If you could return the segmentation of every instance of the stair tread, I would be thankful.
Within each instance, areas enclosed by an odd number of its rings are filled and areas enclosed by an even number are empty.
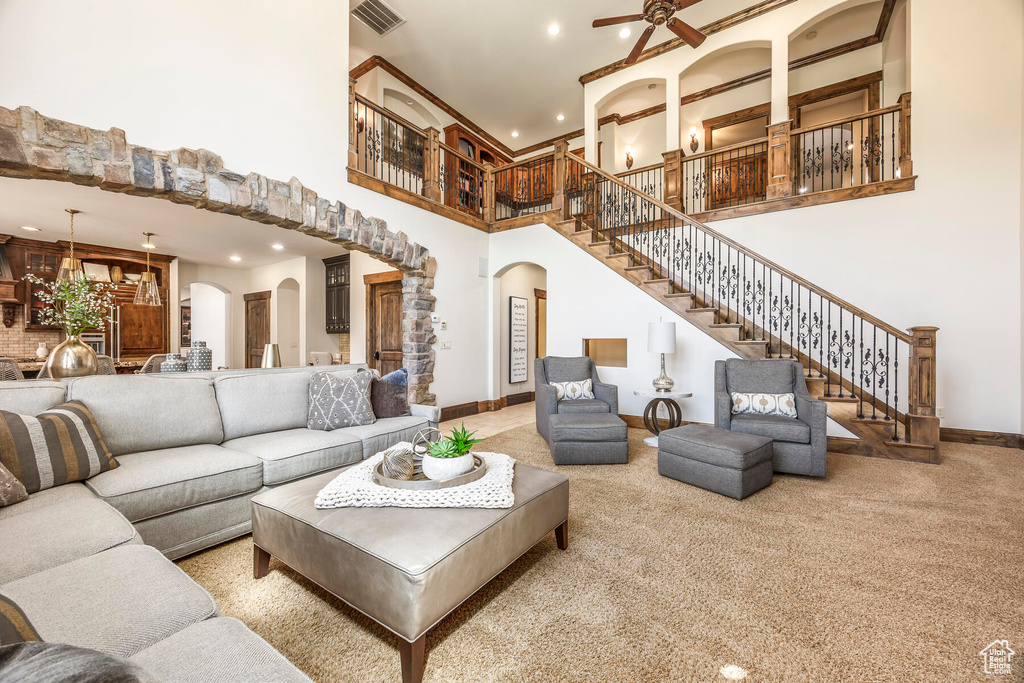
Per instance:
[[[648,266],[630,266],[625,268],[626,271],[636,271],[646,269],[650,269],[650,267]]]
[[[713,328],[726,328],[741,329],[743,326],[739,323],[714,323],[710,325]]]
[[[663,295],[666,298],[672,298],[693,297],[693,293],[687,292],[677,292]]]
[[[651,285],[668,283],[671,281],[666,278],[661,278],[657,279],[653,279],[644,281],[643,285]]]

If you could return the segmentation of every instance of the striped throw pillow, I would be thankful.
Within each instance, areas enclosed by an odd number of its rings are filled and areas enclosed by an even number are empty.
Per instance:
[[[25,487],[29,494],[45,489],[72,482],[85,480],[102,472],[116,468],[117,464],[104,442],[91,412],[81,401],[71,401],[33,417],[0,410],[0,461]]]
[[[39,635],[19,606],[6,596],[0,594],[0,646],[9,645],[26,642],[41,641]]]

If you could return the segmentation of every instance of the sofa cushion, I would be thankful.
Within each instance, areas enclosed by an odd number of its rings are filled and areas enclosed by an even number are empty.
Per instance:
[[[0,508],[0,521],[5,519],[37,510],[49,506],[72,500],[93,500],[98,497],[82,483],[72,483],[57,487],[43,490],[32,495],[26,500],[16,505]]]
[[[18,414],[0,410],[0,459],[5,467],[22,482],[29,494],[45,489],[85,479],[118,466],[104,442],[92,413],[80,401],[69,401],[36,416]]]
[[[209,681],[240,683],[257,683],[268,681],[279,683],[309,683],[309,679],[283,656],[237,619],[218,617],[194,624],[134,655],[131,660],[155,675],[162,681],[173,681],[177,683],[205,683]]]
[[[343,433],[362,441],[362,458],[368,458],[400,442],[412,442],[419,431],[430,426],[426,418],[414,416],[384,418],[372,424],[345,428]]]
[[[797,419],[775,415],[740,414],[732,416],[731,425],[731,430],[749,434],[764,436],[777,441],[806,444],[810,443],[810,427],[805,423]]]
[[[132,522],[138,521],[166,513],[255,491],[262,487],[263,465],[258,458],[234,450],[212,445],[195,445],[135,453],[118,457],[121,467],[91,478],[87,484],[96,494],[115,507]]]
[[[13,600],[6,596],[0,594],[0,646],[10,645],[20,643],[41,641],[39,635],[21,608]]]
[[[323,471],[340,467],[360,461],[363,456],[363,448],[359,438],[351,434],[349,429],[330,431],[311,430],[303,428],[293,429],[244,437],[225,442],[222,447],[257,457],[262,462],[263,472],[263,484],[273,486]]]
[[[131,453],[198,444],[219,444],[223,439],[222,423],[212,380],[201,378],[183,377],[170,381],[158,377],[113,375],[84,377],[68,380],[68,398],[83,402],[92,412],[109,449],[115,456]]]
[[[545,372],[548,383],[575,381],[591,378],[591,359],[587,357],[546,357],[544,361]]]
[[[66,398],[66,386],[60,382],[47,380],[29,381],[0,381],[0,409],[26,415],[36,415],[64,402]]]
[[[85,648],[80,648],[58,643],[30,642],[0,649],[0,681],[17,681],[21,683],[52,683],[56,681],[80,683],[159,683],[157,678],[133,662]]]
[[[0,508],[23,502],[28,499],[28,494],[24,486],[7,468],[0,464]]]
[[[609,405],[605,402],[597,399],[578,399],[576,400],[566,400],[557,402],[557,408],[558,414],[598,413],[610,413]]]
[[[727,385],[729,393],[766,393],[777,394],[794,393],[794,361],[786,359],[749,360],[733,358],[726,360]]]
[[[11,581],[125,544],[141,543],[141,539],[133,526],[116,510],[100,499],[69,501],[45,507],[0,521],[0,536],[3,540],[3,550],[0,554],[0,576],[5,581]]]
[[[370,395],[373,413],[377,419],[393,417],[401,417],[411,415],[408,399],[408,370],[403,367],[382,377],[374,377],[371,383]]]
[[[29,617],[43,640],[94,649],[112,655],[128,657],[193,624],[215,615],[217,611],[212,597],[154,548],[143,545],[127,545],[77,560],[0,586],[0,591],[17,602]]]
[[[340,379],[333,373],[318,371],[311,375],[309,386],[309,407],[307,427],[311,429],[330,431],[336,429],[360,425],[372,424],[375,420],[369,395],[373,374],[369,372],[360,372]]]
[[[310,373],[301,370],[294,372],[260,373],[237,375],[226,375],[215,378],[214,386],[223,424],[225,441],[262,433],[305,427],[308,415]]]

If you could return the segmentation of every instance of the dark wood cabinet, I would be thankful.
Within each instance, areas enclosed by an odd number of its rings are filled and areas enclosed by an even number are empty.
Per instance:
[[[346,334],[350,332],[350,281],[351,277],[350,264],[350,255],[346,254],[324,260],[326,271],[326,332],[332,334]]]
[[[50,249],[44,246],[24,248],[23,256],[24,262],[24,273],[36,276],[47,282],[52,282],[55,278],[59,269],[61,258],[61,250],[56,245]],[[60,328],[44,324],[41,319],[45,305],[37,296],[43,289],[41,285],[25,281],[25,330],[55,330]]]
[[[511,159],[484,141],[478,136],[458,124],[452,124],[444,128],[444,141],[446,145],[468,156],[478,163],[483,164],[488,163],[498,166],[511,163]]]

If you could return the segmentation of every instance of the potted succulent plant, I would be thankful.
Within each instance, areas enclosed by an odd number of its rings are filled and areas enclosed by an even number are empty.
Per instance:
[[[449,437],[443,437],[437,441],[430,443],[422,461],[423,474],[428,478],[433,480],[448,479],[465,474],[472,470],[474,466],[474,460],[471,451],[473,445],[482,441],[482,439],[472,439],[475,432],[467,432],[464,423],[460,429],[454,429]]]

